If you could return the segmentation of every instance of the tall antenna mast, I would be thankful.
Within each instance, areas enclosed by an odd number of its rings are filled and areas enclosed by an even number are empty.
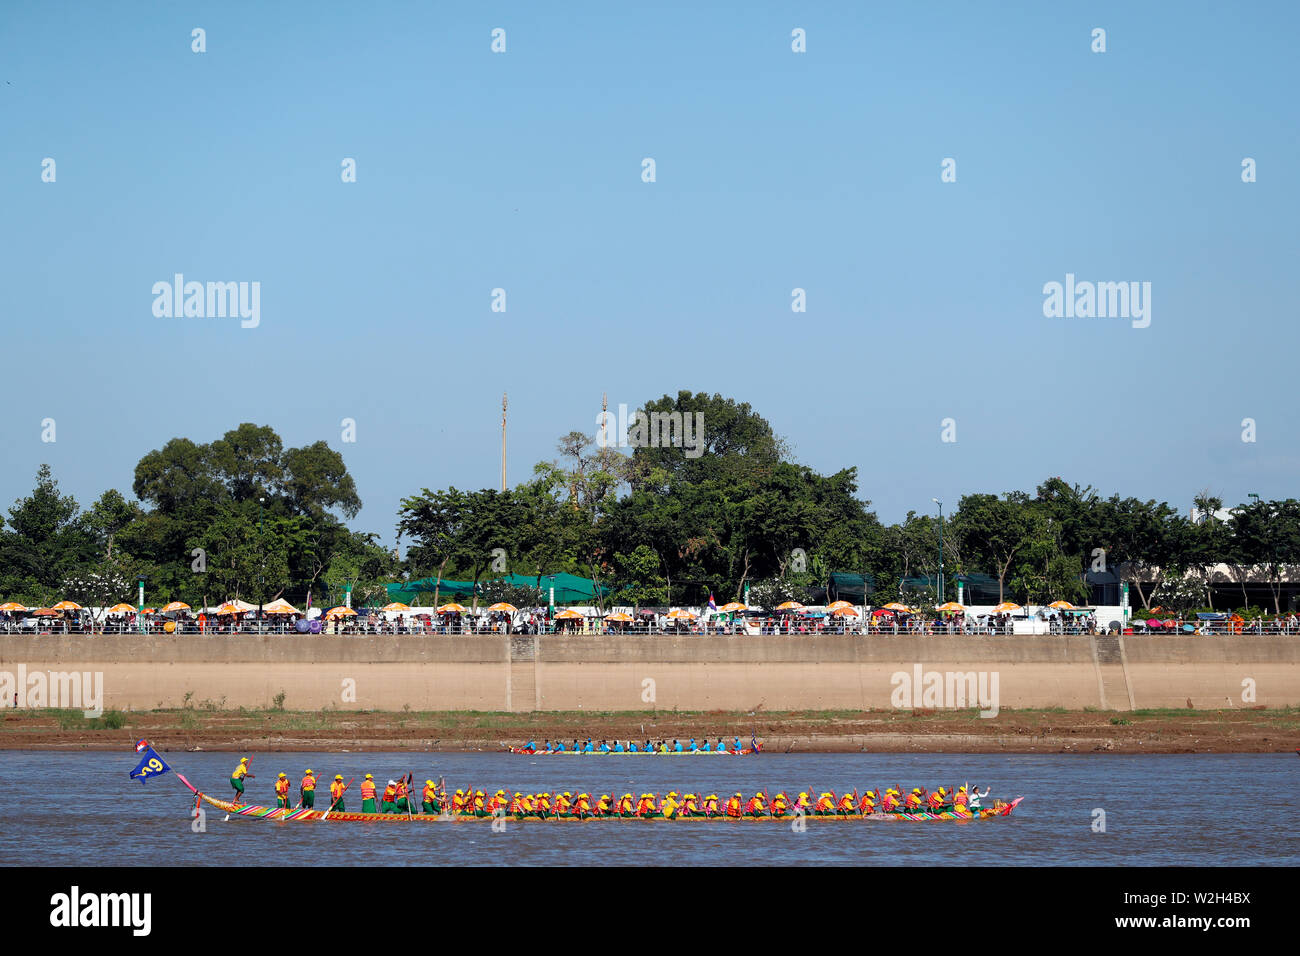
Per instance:
[[[501,425],[502,431],[501,460],[501,491],[506,492],[506,452],[507,446],[506,439],[507,409],[507,395],[503,392]]]

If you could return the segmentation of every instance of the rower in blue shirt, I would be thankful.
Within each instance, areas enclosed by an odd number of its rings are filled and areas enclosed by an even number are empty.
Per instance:
[[[691,738],[688,745],[690,752],[694,753],[699,751],[699,749],[694,738]]]
[[[700,748],[701,752],[707,753],[711,752],[710,742],[705,738]]]
[[[621,753],[625,752],[624,747],[622,741],[616,741],[612,752]]]
[[[720,737],[716,745],[716,751],[721,752],[726,752],[726,747],[725,742]]]
[[[674,740],[674,752],[679,753],[683,752],[683,746],[679,740]]]
[[[610,753],[611,749],[606,741],[602,740],[599,750],[603,753]]]
[[[738,737],[734,737],[733,740],[733,751],[737,753],[741,752],[742,748],[741,744]]]
[[[584,745],[583,752],[586,753],[590,753],[594,752],[594,747],[592,742],[589,738]]]
[[[635,742],[629,741],[628,746],[628,751],[634,753],[639,751],[638,745]]]
[[[536,751],[536,746],[534,740],[530,740],[523,749],[530,751]]]
[[[556,744],[555,752],[564,752],[566,749],[562,741],[557,741]]]

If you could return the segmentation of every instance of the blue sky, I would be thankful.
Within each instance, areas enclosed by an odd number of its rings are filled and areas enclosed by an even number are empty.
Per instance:
[[[0,8],[0,257],[6,350],[0,505],[28,493],[42,461],[85,506],[108,486],[129,492],[135,461],[178,434],[208,442],[244,420],[275,426],[289,446],[324,439],[343,453],[366,505],[354,524],[392,540],[399,499],[424,487],[494,487],[499,480],[499,398],[510,392],[510,483],[523,480],[572,428],[593,431],[602,393],[631,406],[686,387],[748,401],[792,442],[797,460],[825,472],[858,465],[862,492],[887,522],[969,491],[1030,490],[1048,475],[1187,507],[1203,487],[1232,501],[1293,495],[1298,431],[1291,385],[1296,354],[1297,7],[1264,3],[1245,14],[1223,4],[913,4],[536,4],[8,4]],[[1151,327],[1135,330],[1126,319],[1044,318],[1042,286],[1065,278],[1152,283]],[[152,285],[181,272],[190,280],[261,282],[261,320],[154,317]],[[1241,182],[1242,158],[1257,160],[1258,182]],[[807,290],[807,313],[791,312],[792,288]],[[357,160],[357,183],[340,182],[344,157]],[[939,181],[944,158],[957,160],[957,183]],[[807,53],[790,51],[793,28],[807,30]],[[1093,27],[1107,30],[1105,54],[1090,51]],[[507,290],[507,313],[489,310],[495,287]],[[356,419],[356,443],[341,442],[341,419]],[[490,52],[495,27],[506,29],[507,53]],[[641,182],[642,158],[656,160],[657,182]],[[206,30],[206,53],[191,52],[192,28]],[[941,442],[942,419],[956,419],[956,443]],[[1240,441],[1245,417],[1257,421],[1257,442]],[[56,160],[57,181],[41,182],[43,158]],[[56,420],[56,442],[41,442],[44,418]]]

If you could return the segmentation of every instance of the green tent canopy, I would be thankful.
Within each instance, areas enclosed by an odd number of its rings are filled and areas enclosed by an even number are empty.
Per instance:
[[[553,577],[555,603],[559,604],[592,603],[596,602],[596,587],[590,579],[567,573],[534,575],[507,574],[499,578],[486,579],[479,582],[481,586],[490,580],[503,582],[514,587],[540,588],[542,601],[548,600]],[[444,579],[439,583],[435,577],[385,584],[389,601],[399,601],[409,604],[416,603],[419,593],[433,594],[436,587],[440,599],[471,598],[475,592],[474,582],[470,581],[453,581]],[[600,589],[602,595],[608,595],[611,589],[602,585]]]

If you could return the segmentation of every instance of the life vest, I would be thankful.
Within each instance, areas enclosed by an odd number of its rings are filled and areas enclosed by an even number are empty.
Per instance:
[[[654,807],[653,798],[649,797],[642,797],[637,805],[636,814],[641,815],[654,812]]]
[[[932,809],[936,809],[942,806],[944,802],[943,797],[937,793],[931,793],[927,802]]]
[[[511,802],[509,808],[509,812],[513,814],[518,814],[523,812],[522,802],[520,798],[514,798]]]
[[[853,802],[853,798],[851,794],[846,794],[841,797],[838,806],[838,810],[850,811],[854,809]]]
[[[627,797],[620,799],[618,803],[618,812],[624,814],[633,812],[633,803],[631,799]]]
[[[906,802],[906,807],[909,809],[915,809],[920,807],[922,802],[921,798],[918,794],[912,793],[908,795]]]
[[[816,805],[816,810],[820,812],[829,811],[835,808],[831,797],[827,795],[819,798]]]
[[[397,789],[395,784],[389,784],[383,792],[383,802],[392,802],[395,800]]]
[[[761,813],[764,811],[764,806],[761,798],[757,795],[749,800],[745,807],[745,813],[752,813],[756,812]]]
[[[361,786],[362,799],[375,799],[376,788],[373,780],[365,779]]]
[[[899,802],[897,797],[891,794],[887,794],[883,799],[883,809],[886,811],[893,811],[899,807]]]
[[[734,796],[728,799],[726,806],[726,815],[729,817],[741,817],[741,803],[740,798]]]
[[[275,791],[278,796],[283,797],[288,794],[290,787],[290,780],[286,777],[277,779],[275,786]]]
[[[690,814],[698,812],[695,798],[687,798],[683,803],[682,808],[683,812]]]
[[[437,799],[437,790],[435,785],[426,785],[423,791],[423,801],[431,803]]]
[[[338,800],[342,795],[346,785],[341,781],[333,781],[330,786],[330,792],[332,800]]]
[[[314,791],[316,785],[316,781],[313,775],[307,775],[302,779],[301,788],[304,791]]]

